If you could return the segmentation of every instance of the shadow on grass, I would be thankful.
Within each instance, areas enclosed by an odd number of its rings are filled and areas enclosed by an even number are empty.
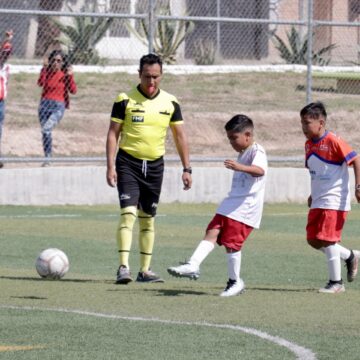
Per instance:
[[[157,294],[157,296],[167,296],[171,297],[173,296],[190,295],[209,295],[209,293],[201,291],[188,290],[180,289],[145,289],[145,291],[150,292],[156,292]]]
[[[218,296],[218,293],[214,294],[209,289],[209,292],[189,290],[183,289],[146,289],[143,291],[152,292],[158,292],[157,296],[170,296],[193,295],[201,295],[212,296],[210,295]],[[306,292],[313,292],[317,290],[313,288],[301,289],[280,288],[260,287],[246,287],[244,294],[248,292],[257,291],[282,292],[297,292],[301,293]]]
[[[288,288],[280,288],[262,287],[248,287],[247,286],[246,291],[263,291],[282,292],[313,292],[317,289],[313,288],[300,289]]]
[[[45,297],[31,296],[10,296],[10,298],[17,299],[35,300],[46,300],[49,298]]]
[[[214,294],[212,290],[206,291],[198,291],[190,289],[171,289],[155,288],[153,289],[147,288],[145,289],[138,289],[142,292],[150,292],[154,294],[154,296],[162,296],[173,297],[187,295],[192,295],[199,296],[203,295],[208,296],[219,296],[218,291]],[[281,288],[259,287],[247,287],[244,292],[245,295],[248,292],[258,291],[275,292],[287,292],[300,293],[313,292],[317,290],[314,288],[299,289],[289,288]],[[116,291],[115,289],[110,291]]]
[[[116,285],[113,280],[105,280],[83,279],[62,279],[58,280],[42,278],[38,277],[29,277],[7,276],[0,276],[0,279],[4,279],[9,280],[50,282],[60,281],[64,283],[76,283],[111,284]],[[199,291],[184,289],[165,289],[156,287],[152,289],[148,288],[144,289],[145,288],[133,288],[133,290],[141,290],[141,291],[157,293],[157,296],[167,296],[171,297],[185,295],[211,295],[211,291],[207,292],[203,291]],[[257,291],[280,292],[297,292],[301,293],[306,292],[313,292],[317,290],[314,288],[305,288],[301,289],[291,288],[277,288],[262,286],[264,287],[246,287],[245,292],[249,291]],[[118,289],[110,289],[106,291],[121,291],[119,290],[125,288],[128,286],[121,285],[117,285]],[[31,298],[29,297],[22,297],[25,298]],[[154,284],[148,284],[151,285],[156,285]]]
[[[77,283],[102,283],[113,284],[114,282],[115,281],[108,280],[104,280],[84,279],[64,279],[64,278],[56,280],[57,279],[51,279],[36,277],[26,277],[6,276],[0,276],[0,279],[14,280],[27,281],[32,281],[51,282],[58,281],[72,283],[70,282]]]
[[[161,289],[157,288],[151,289],[148,288],[144,289],[141,285],[140,289],[139,287],[135,288],[127,285],[117,285],[119,289],[109,289],[106,291],[121,291],[125,288],[130,289],[134,292],[151,292],[155,294],[155,296],[166,296],[171,297],[185,295],[209,295],[209,293],[201,291],[188,290],[180,289]],[[148,284],[152,286],[154,285],[150,284]]]

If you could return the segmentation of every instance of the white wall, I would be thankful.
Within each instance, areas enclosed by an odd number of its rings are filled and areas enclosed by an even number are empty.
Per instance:
[[[0,169],[0,204],[23,205],[82,204],[118,204],[117,190],[108,186],[105,177],[106,170],[104,166],[68,167],[59,167],[55,166],[48,168]],[[202,202],[210,202],[217,203],[226,195],[230,187],[232,172],[224,168],[212,167],[195,167],[193,175],[193,188],[189,191],[182,191],[181,168],[167,167],[165,172],[161,202],[168,203],[176,201],[197,203]],[[307,171],[303,169],[279,168],[271,168],[269,172],[266,195],[266,202],[305,202],[309,193],[309,181]]]
[[[109,204],[118,204],[117,190],[108,186],[105,178],[106,170],[105,166],[67,167],[59,167],[55,166],[47,168],[0,169],[0,205],[53,205],[74,204],[78,205]],[[226,196],[230,188],[232,172],[222,167],[193,167],[193,188],[183,192],[181,178],[182,169],[168,166],[165,172],[161,202],[168,203],[177,201],[191,203],[208,202],[217,203]],[[305,203],[310,192],[310,183],[307,169],[291,168],[270,168],[267,181],[265,201],[269,203],[282,202],[292,202]],[[353,171],[350,169],[352,192],[353,194],[354,180]]]

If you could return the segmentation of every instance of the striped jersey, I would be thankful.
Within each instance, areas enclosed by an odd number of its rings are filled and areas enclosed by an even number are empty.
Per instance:
[[[305,144],[306,166],[309,170],[311,178],[311,191],[312,201],[311,208],[317,208],[347,211],[351,208],[350,203],[351,197],[350,193],[349,174],[348,167],[358,155],[343,139],[331,132],[327,131],[321,138],[314,140],[307,140]]]
[[[162,157],[165,153],[165,142],[168,127],[171,125],[183,124],[183,120],[180,107],[176,98],[172,95],[163,90],[159,90],[158,94],[154,98],[149,98],[140,91],[140,85],[128,93],[120,93],[114,103],[111,115],[111,121],[122,124],[121,137],[119,143],[120,148],[135,158],[143,160],[154,160]]]

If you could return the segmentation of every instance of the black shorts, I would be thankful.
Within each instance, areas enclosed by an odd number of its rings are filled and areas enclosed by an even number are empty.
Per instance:
[[[120,207],[123,208],[130,206],[136,206],[148,214],[155,216],[160,196],[163,178],[164,168],[164,161],[162,157],[153,161],[145,161],[135,158],[124,151],[120,149],[118,152],[116,160],[117,186],[119,195]]]

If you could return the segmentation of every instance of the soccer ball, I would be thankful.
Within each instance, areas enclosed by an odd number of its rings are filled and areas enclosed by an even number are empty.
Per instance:
[[[36,269],[39,275],[44,278],[53,279],[60,279],[68,272],[69,268],[69,261],[67,255],[62,251],[56,248],[49,248],[41,252],[36,260]]]

